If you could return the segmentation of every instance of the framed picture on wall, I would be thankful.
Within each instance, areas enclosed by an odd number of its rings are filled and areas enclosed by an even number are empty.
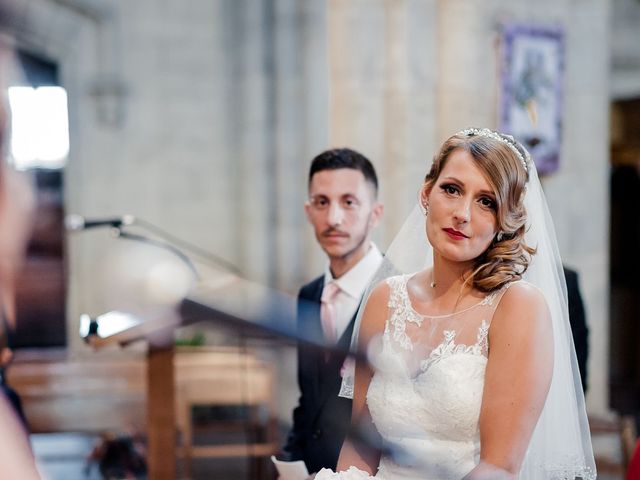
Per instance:
[[[564,33],[560,27],[553,26],[518,24],[503,24],[500,63],[501,73],[499,117],[499,129],[514,136],[518,140],[529,150],[540,174],[547,174],[558,170],[562,136],[562,91],[564,72]]]

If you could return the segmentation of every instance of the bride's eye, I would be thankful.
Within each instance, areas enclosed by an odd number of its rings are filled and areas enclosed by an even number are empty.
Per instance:
[[[483,207],[495,210],[497,205],[496,204],[495,200],[489,197],[480,197],[479,202]]]
[[[444,184],[440,186],[440,187],[443,192],[448,194],[450,195],[454,195],[458,193],[459,193],[459,189],[456,185],[450,184]]]

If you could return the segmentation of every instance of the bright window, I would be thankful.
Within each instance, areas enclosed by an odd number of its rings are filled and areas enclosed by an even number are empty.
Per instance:
[[[60,168],[65,165],[69,149],[68,115],[66,89],[56,86],[42,86],[37,88],[21,86],[15,86],[8,89],[12,120],[11,129],[11,156],[16,168],[22,170],[35,167],[54,168]]]

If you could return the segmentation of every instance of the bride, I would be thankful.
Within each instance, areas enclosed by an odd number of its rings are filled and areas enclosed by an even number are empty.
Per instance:
[[[342,479],[513,479],[595,479],[595,468],[568,321],[565,286],[554,233],[534,165],[525,149],[511,137],[486,129],[466,129],[447,139],[437,154],[420,192],[420,202],[387,252],[386,260],[361,314],[358,344],[368,346],[369,363],[357,361],[355,375],[346,373],[342,393],[353,394],[352,431],[342,448],[336,473],[323,468],[315,480]]]

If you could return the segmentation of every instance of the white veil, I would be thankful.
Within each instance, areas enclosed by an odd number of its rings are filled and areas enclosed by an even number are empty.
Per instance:
[[[551,312],[555,355],[551,386],[543,409],[531,439],[519,476],[520,480],[552,479],[556,480],[595,479],[596,473],[585,407],[585,403],[568,316],[567,291],[553,224],[534,164],[529,162],[529,179],[525,196],[527,219],[526,244],[538,249],[522,279],[536,286],[543,292]],[[424,216],[417,204],[386,252],[384,261],[371,283],[365,298],[379,282],[392,275],[415,272],[433,265],[432,251],[425,234]],[[353,398],[353,369],[345,372],[340,395]],[[356,319],[353,347],[357,337],[363,306]]]

